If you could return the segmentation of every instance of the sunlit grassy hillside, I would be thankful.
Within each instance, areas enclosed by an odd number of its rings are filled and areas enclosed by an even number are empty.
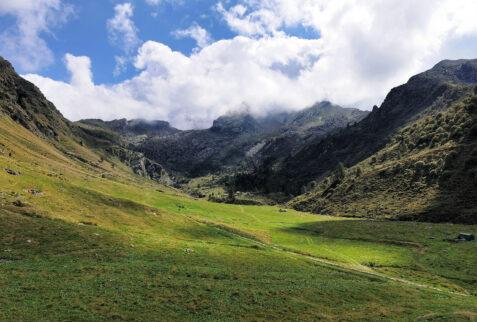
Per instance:
[[[395,134],[387,146],[375,154],[349,169],[339,168],[326,179],[307,193],[294,199],[290,205],[298,209],[324,214],[378,218],[418,219],[424,221],[476,224],[477,188],[477,96],[472,96],[444,111],[432,113],[405,127]]]
[[[281,212],[275,207],[240,206],[210,203],[188,197],[178,191],[138,177],[116,160],[104,160],[94,152],[67,138],[59,142],[62,152],[5,116],[0,116],[0,287],[0,320],[201,320],[332,320],[387,319],[392,320],[433,319],[472,320],[477,312],[475,243],[452,245],[439,241],[464,229],[476,233],[476,226],[465,226],[352,221],[291,211]],[[418,287],[312,261],[298,254],[306,254],[351,268],[397,277],[469,295],[465,296]],[[275,245],[295,253],[271,249],[266,245]]]

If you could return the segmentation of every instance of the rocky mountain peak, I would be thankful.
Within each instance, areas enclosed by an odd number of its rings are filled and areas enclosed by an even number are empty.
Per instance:
[[[423,79],[436,81],[439,82],[447,82],[457,84],[472,84],[477,83],[477,59],[460,59],[458,60],[444,60],[435,65],[434,67],[429,70],[415,76],[410,79],[410,82],[422,81]]]
[[[240,134],[248,132],[252,132],[256,131],[260,128],[259,124],[254,117],[249,114],[237,114],[235,115],[231,115],[219,117],[218,119],[213,122],[213,126],[210,130],[213,132],[235,134]]]
[[[8,73],[15,73],[15,71],[12,65],[6,60],[1,57],[0,58],[0,75],[2,75]]]

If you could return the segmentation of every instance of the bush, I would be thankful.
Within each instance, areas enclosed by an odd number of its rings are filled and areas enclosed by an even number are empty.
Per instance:
[[[444,171],[443,171],[439,179],[440,179],[441,182],[445,182],[449,180],[452,177],[453,173],[454,172],[446,170]]]
[[[462,136],[463,135],[463,131],[461,126],[453,126],[451,130],[451,138],[458,138]]]
[[[419,161],[415,163],[415,167],[420,170],[424,169],[425,167],[425,163],[423,161]]]
[[[315,181],[311,181],[309,185],[310,187],[310,189],[315,189],[317,185],[317,182]]]
[[[402,168],[401,165],[397,164],[399,165],[396,165],[393,169],[393,174],[397,174],[401,172],[402,172]]]
[[[340,162],[339,163],[336,169],[333,174],[333,177],[335,182],[341,182],[345,177],[346,173],[346,169],[343,164],[344,163]]]
[[[429,172],[429,177],[433,179],[437,178],[438,175],[437,170],[434,169]]]

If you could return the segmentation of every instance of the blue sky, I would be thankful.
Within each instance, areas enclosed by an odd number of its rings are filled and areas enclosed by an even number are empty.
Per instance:
[[[43,38],[47,41],[49,48],[55,53],[55,63],[38,69],[42,75],[55,79],[66,81],[70,76],[61,60],[66,53],[71,53],[78,56],[87,56],[91,58],[95,82],[104,83],[112,83],[132,77],[135,72],[133,67],[129,66],[128,71],[118,76],[113,76],[115,65],[114,56],[123,54],[120,49],[109,41],[106,21],[113,17],[115,5],[125,3],[125,1],[92,0],[66,1],[74,6],[74,13],[68,22],[56,27],[49,33],[44,33]],[[168,2],[155,6],[148,5],[145,1],[130,1],[134,9],[134,22],[138,30],[138,38],[145,40],[152,40],[167,44],[173,49],[188,55],[196,46],[195,41],[190,38],[177,38],[172,33],[176,30],[185,29],[195,22],[205,27],[214,39],[232,38],[235,34],[227,28],[226,23],[213,8],[216,1],[212,0],[201,0],[199,1],[192,1],[186,6]],[[4,29],[15,25],[14,15],[1,16],[0,27]],[[21,74],[29,71],[16,66]],[[14,56],[5,58],[14,60]]]
[[[213,120],[223,114],[246,110],[258,115],[280,110],[299,110],[321,100],[328,100],[341,105],[366,109],[379,104],[390,89],[406,81],[410,76],[431,67],[441,59],[476,58],[477,40],[477,2],[473,0],[386,0],[265,0],[27,0],[1,0],[0,5],[0,55],[11,61],[18,72],[38,86],[66,117],[73,120],[84,118],[132,118],[163,119],[180,128],[202,128],[210,126]]]
[[[238,34],[228,28],[227,23],[215,8],[217,0],[206,0],[188,1],[186,6],[182,2],[164,1],[156,5],[150,5],[145,1],[141,0],[131,1],[95,0],[69,1],[64,3],[74,5],[74,10],[67,22],[55,27],[49,32],[42,33],[42,37],[53,52],[55,57],[54,63],[39,68],[34,70],[47,77],[58,80],[67,81],[70,75],[62,60],[65,54],[71,53],[77,56],[87,56],[91,58],[94,77],[94,81],[103,84],[110,84],[122,81],[134,76],[137,72],[132,65],[128,64],[127,69],[118,75],[114,75],[116,63],[114,57],[123,54],[121,48],[111,43],[108,38],[107,20],[114,16],[114,7],[118,4],[131,3],[134,11],[133,21],[137,29],[137,35],[140,40],[151,40],[166,44],[173,50],[189,56],[197,46],[196,41],[189,37],[178,37],[174,35],[174,31],[188,29],[194,22],[207,30],[213,40],[230,39]],[[298,25],[284,29],[288,34],[310,39],[319,37],[319,33],[312,29]],[[15,27],[15,17],[12,15],[3,15],[0,20],[0,30]],[[16,64],[17,71],[22,74],[32,71]],[[15,57],[7,54],[5,58],[15,62]],[[237,4],[228,2],[229,7]]]

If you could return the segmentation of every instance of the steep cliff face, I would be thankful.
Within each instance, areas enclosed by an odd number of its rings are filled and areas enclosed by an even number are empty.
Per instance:
[[[117,157],[121,162],[125,164],[133,170],[133,172],[141,176],[155,181],[167,185],[172,185],[173,182],[163,167],[159,164],[145,157],[144,154],[119,147],[112,147],[108,149],[108,152]]]

